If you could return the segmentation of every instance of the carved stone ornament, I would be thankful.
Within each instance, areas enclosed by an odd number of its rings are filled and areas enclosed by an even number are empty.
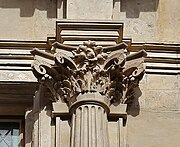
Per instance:
[[[128,103],[133,97],[134,91],[133,89],[138,86],[139,81],[142,79],[144,72],[143,62],[146,55],[146,52],[143,50],[133,54],[129,54],[126,49],[127,44],[123,43],[118,44],[114,46],[103,47],[101,46],[97,46],[94,41],[87,41],[78,47],[70,46],[62,44],[55,42],[52,46],[52,53],[47,53],[35,48],[31,53],[35,56],[34,62],[32,64],[33,73],[37,77],[39,81],[47,86],[51,93],[51,100],[56,102],[59,101],[67,103],[69,107],[70,105],[76,101],[77,97],[84,94],[91,93],[97,93],[106,98],[107,100],[107,105],[115,104],[115,105]]]

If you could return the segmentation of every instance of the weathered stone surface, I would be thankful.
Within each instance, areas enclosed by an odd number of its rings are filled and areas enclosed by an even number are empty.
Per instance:
[[[139,102],[138,104],[139,109],[147,110],[151,109],[157,111],[166,111],[164,110],[170,111],[179,110],[180,107],[178,106],[180,105],[179,100],[179,83],[178,78],[180,76],[170,75],[159,75],[155,74],[153,75],[145,75],[143,79],[140,83],[141,95],[139,98]],[[137,107],[135,105],[138,103],[134,102],[133,103],[133,107]]]
[[[179,135],[180,137],[180,129],[179,131],[180,120],[179,111],[163,112],[142,111],[141,111],[140,115],[136,117],[133,117],[129,116],[128,119],[128,128],[127,146],[132,147],[163,147],[176,147],[180,146]]]
[[[114,2],[109,0],[101,1],[90,1],[86,0],[82,1],[78,0],[79,1],[71,0],[67,1],[67,10],[66,8],[66,4],[61,0],[56,1],[52,0],[45,1],[41,0],[36,1],[34,0],[30,0],[25,2],[21,2],[17,0],[13,1],[8,0],[8,1],[1,0],[0,3],[1,11],[0,15],[3,19],[0,25],[0,31],[1,35],[0,39],[32,40],[46,40],[46,36],[54,36],[55,23],[56,17],[59,19],[65,18],[72,19],[85,19],[108,20],[119,20],[125,23],[125,36],[133,38],[134,43],[135,42],[179,42],[179,14],[179,1],[175,0],[172,2],[161,0],[138,0],[134,1],[118,0],[114,0]],[[55,15],[57,10],[57,16]]]
[[[109,20],[119,20],[124,22],[125,30],[124,37],[131,37],[134,42],[165,42],[170,43],[179,42],[180,40],[179,17],[179,0],[167,1],[169,0],[138,0],[134,1],[130,0],[124,0],[87,1],[80,1],[71,0],[67,1],[67,11],[62,9],[64,9],[65,5],[61,5],[61,0],[58,0],[58,10],[57,18],[66,18],[66,12],[68,18],[81,19],[95,19],[100,20],[104,19]],[[173,75],[147,74],[143,79],[140,85],[141,92],[138,90],[136,94],[142,95],[139,98],[134,100],[128,111],[129,116],[128,127],[128,137],[127,146],[132,147],[141,147],[147,146],[168,147],[170,146],[175,147],[180,146],[179,139],[179,132],[180,87],[180,80],[179,76]],[[50,0],[46,1],[42,0],[15,1],[7,0],[0,0],[0,17],[3,18],[0,24],[0,39],[17,40],[46,40],[48,36],[55,36],[56,4],[56,0]],[[14,70],[8,71],[3,68],[0,72],[0,82],[36,82],[36,80],[30,71],[27,72]],[[0,109],[0,115],[24,115],[25,111],[24,110],[29,106],[17,104],[1,104]],[[109,122],[110,145],[114,147],[118,140],[113,138],[118,137],[117,126],[117,122]],[[70,131],[69,122],[67,121],[62,123],[63,133],[61,145],[64,146],[69,146]],[[148,57],[172,58],[178,62],[179,62],[179,55],[166,53],[150,53]],[[21,51],[17,52],[13,48],[5,53],[3,49],[0,54],[17,54],[21,52],[22,55],[27,53]],[[159,63],[155,66],[175,67],[179,67],[179,64]],[[1,60],[1,64],[6,63],[13,63],[15,60]],[[48,138],[46,131],[46,126],[42,126],[44,130],[41,132],[45,134],[44,138]],[[12,96],[10,100],[15,99],[25,95],[19,95],[17,96]],[[47,125],[50,125],[49,117],[48,119],[43,119]],[[43,141],[46,147],[48,141],[44,139]],[[47,118],[45,111],[41,114]],[[167,71],[172,74],[173,70]],[[151,110],[154,112],[147,112],[147,110]],[[1,99],[3,95],[3,91],[2,90]],[[39,121],[34,124],[38,125]],[[38,117],[35,113],[35,118]],[[22,90],[25,94],[27,92]],[[147,65],[153,65],[148,63]]]
[[[51,117],[52,115],[52,109],[51,104],[48,100],[47,97],[48,97],[47,93],[47,89],[43,86],[41,85],[35,95],[32,112],[33,114],[33,122],[32,139],[32,147],[42,147],[40,146],[47,147],[52,147],[53,145],[53,141],[51,140],[55,139],[50,137],[53,137],[52,121]]]
[[[102,1],[80,1],[71,0],[67,1],[67,9],[65,9],[66,5],[60,0],[56,4],[55,0],[49,1],[51,0],[46,1],[40,0],[36,1],[32,0],[24,2],[21,2],[17,0],[13,1],[8,0],[8,1],[1,0],[0,3],[1,10],[0,11],[1,17],[4,18],[0,25],[1,30],[0,31],[1,35],[0,39],[37,40],[46,40],[46,36],[54,36],[55,22],[57,16],[59,19],[66,18],[66,12],[68,19],[85,19],[108,20],[119,20],[125,23],[125,36],[133,38],[134,42],[177,42],[180,40],[179,35],[179,17],[178,12],[179,8],[178,6],[180,1],[176,0],[172,2],[161,0],[143,0],[131,1],[121,0],[108,1],[110,0]],[[56,15],[56,11],[58,13],[56,17]],[[57,6],[58,10],[56,10]]]
[[[176,90],[150,90],[146,91],[146,96],[145,105],[146,109],[149,109],[164,110],[172,111],[180,109],[179,108],[179,99],[178,92],[180,91]]]
[[[105,0],[101,1],[97,1],[81,0],[68,0],[67,3],[67,18],[70,19],[95,19],[102,20],[111,20],[112,15],[113,1]]]
[[[117,122],[109,122],[108,125],[109,132],[110,142],[110,147],[112,146],[112,147],[117,145],[118,140],[118,136],[117,127],[117,125],[118,127]]]
[[[130,102],[137,94],[135,89],[138,88],[138,84],[144,74],[144,68],[143,63],[146,52],[143,50],[133,54],[126,54],[126,49],[127,45],[123,42],[113,46],[104,47],[96,45],[96,42],[88,40],[78,47],[65,45],[58,42],[55,42],[52,46],[52,53],[48,53],[35,49],[31,52],[35,59],[32,64],[32,69],[34,74],[40,83],[47,88],[47,90],[49,97],[45,97],[43,92],[42,96],[36,97],[37,105],[35,102],[34,107],[39,113],[39,124],[37,128],[33,128],[39,132],[44,131],[44,124],[41,124],[41,120],[45,119],[46,124],[50,129],[49,122],[49,115],[44,114],[44,108],[40,111],[37,104],[42,101],[43,105],[44,103],[43,99],[53,102],[53,116],[56,117],[56,145],[61,145],[60,136],[62,119],[69,116],[70,122],[71,132],[70,137],[71,135],[70,146],[72,147],[87,146],[109,147],[108,119],[117,120],[117,127],[116,125],[118,141],[117,142],[118,146],[126,146],[126,141],[125,128],[124,126],[127,114],[126,113],[126,104]],[[38,146],[45,145],[42,141],[49,135],[47,134],[43,136],[39,136],[39,140],[33,138],[33,142],[38,144]],[[68,56],[68,54],[63,54],[60,50],[65,50],[71,52],[73,56]],[[67,113],[67,107],[62,107],[62,103],[66,103],[69,109],[69,115]],[[59,48],[59,52],[56,52],[56,48]]]
[[[108,122],[109,132],[110,143],[110,147],[126,147],[127,145],[127,136],[126,132],[127,134],[126,126],[123,126],[123,120],[122,118],[118,118],[120,119],[116,121],[110,121]]]
[[[62,121],[61,124],[61,135],[60,133],[61,137],[60,135],[61,139],[60,137],[61,143],[60,145],[64,147],[70,147],[70,129],[71,129],[69,125],[69,122],[67,121]]]
[[[30,82],[37,82],[37,80],[34,76],[31,71],[17,71],[19,70],[15,71],[5,70],[1,70],[0,73],[0,81],[6,81],[6,82],[10,81],[14,81],[25,82],[23,81]]]
[[[136,42],[147,42],[154,41],[156,38],[156,26],[157,16],[158,0],[140,0],[132,1],[120,0],[116,0],[114,1],[113,20],[119,20],[125,23],[125,37],[133,38],[133,41]]]
[[[139,0],[133,1],[119,0],[115,0],[114,2],[113,15],[113,19],[116,20],[120,20],[124,22],[125,24],[125,36],[128,37],[133,38],[134,43],[135,42],[143,42],[141,41],[148,42],[179,42],[180,38],[178,34],[180,34],[179,24],[180,24],[179,7],[179,1],[177,0],[173,0],[173,2],[161,0]]]
[[[54,36],[55,23],[56,19],[56,0],[49,1],[39,0],[32,0],[24,1],[12,0],[14,1],[8,0],[0,0],[0,17],[4,19],[3,20],[0,24],[0,35],[1,33],[0,39],[6,39],[11,40],[9,39],[16,40],[46,40],[48,35],[49,36]]]
[[[97,93],[101,95],[107,99],[105,102],[108,105],[113,104],[117,105],[120,103],[127,103],[133,99],[134,88],[137,87],[139,82],[143,76],[144,72],[144,68],[143,64],[146,54],[143,50],[133,54],[127,55],[125,50],[127,45],[123,42],[114,46],[106,46],[108,47],[97,46],[95,42],[90,40],[85,42],[77,47],[65,45],[57,42],[52,45],[52,50],[56,51],[56,48],[67,51],[72,52],[73,56],[68,56],[62,52],[58,52],[53,54],[43,52],[37,49],[35,49],[31,52],[35,58],[34,62],[32,64],[32,69],[34,74],[38,79],[42,83],[48,87],[52,94],[52,101],[58,101],[67,102],[70,107],[74,102],[78,100],[78,95],[82,95],[90,93]]]
[[[147,90],[174,90],[178,88],[178,80],[177,76],[173,75],[159,75],[155,74],[157,75],[148,75],[147,78]]]
[[[180,40],[179,33],[180,35],[180,28],[178,27],[180,24],[180,17],[179,13],[180,9],[179,4],[180,6],[180,2],[179,0],[175,0],[172,2],[171,2],[167,0],[159,0],[158,16],[157,23],[157,34],[158,42],[179,42]]]

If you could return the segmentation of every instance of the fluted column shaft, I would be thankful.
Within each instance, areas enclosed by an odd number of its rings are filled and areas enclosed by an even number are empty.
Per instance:
[[[71,139],[71,147],[109,147],[108,132],[108,125],[107,114],[104,109],[104,108],[98,105],[88,104],[86,105],[82,105],[77,108],[76,109],[73,114],[72,119]]]

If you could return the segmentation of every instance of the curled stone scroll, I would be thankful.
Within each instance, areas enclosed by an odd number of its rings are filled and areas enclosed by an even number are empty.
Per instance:
[[[127,44],[123,42],[114,46],[103,47],[96,45],[96,42],[92,41],[87,41],[82,44],[84,45],[79,45],[79,47],[69,46],[56,42],[52,46],[53,54],[43,52],[38,49],[34,49],[31,53],[36,57],[32,65],[33,72],[37,79],[48,87],[51,93],[51,100],[55,102],[59,101],[64,102],[69,106],[76,101],[77,97],[81,94],[92,93],[98,93],[106,98],[108,105],[115,104],[125,104],[129,102],[133,97],[133,89],[138,86],[139,81],[142,79],[144,72],[143,62],[146,55],[146,51],[142,50],[134,54],[128,55],[127,50],[126,52]],[[70,54],[66,54],[62,51],[64,51],[64,50]]]

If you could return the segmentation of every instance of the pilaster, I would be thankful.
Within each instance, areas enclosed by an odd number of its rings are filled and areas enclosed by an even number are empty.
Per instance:
[[[40,85],[39,89],[36,93],[34,100],[33,113],[34,122],[33,126],[32,141],[32,146],[35,147],[52,147],[51,142],[51,120],[52,122],[51,116],[52,111],[51,104],[47,98],[47,88],[42,85]]]

